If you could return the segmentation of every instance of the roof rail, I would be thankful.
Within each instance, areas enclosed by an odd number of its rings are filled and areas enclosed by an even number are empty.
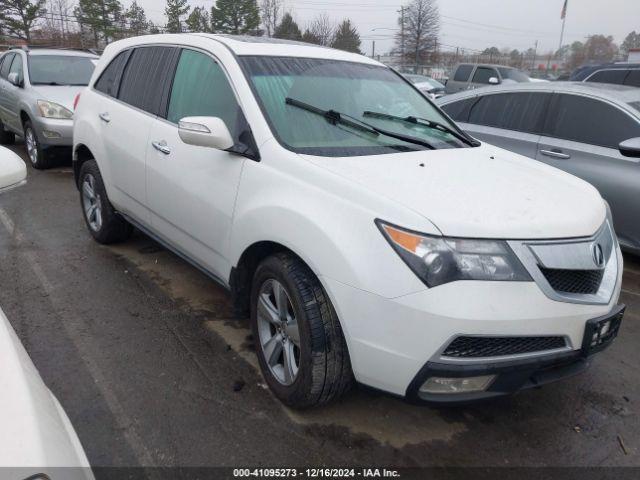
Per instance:
[[[91,53],[95,55],[100,55],[95,49],[82,48],[68,47],[52,45],[16,45],[14,46],[10,46],[8,50],[16,49],[20,49],[27,52],[31,50],[40,49],[48,49],[65,50],[86,52]]]

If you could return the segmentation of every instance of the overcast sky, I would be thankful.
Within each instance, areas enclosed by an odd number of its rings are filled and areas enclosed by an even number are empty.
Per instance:
[[[489,46],[516,48],[522,50],[534,46],[535,40],[539,41],[538,52],[554,50],[558,47],[561,25],[560,15],[564,0],[438,0],[442,21],[440,40],[445,48],[456,48],[483,49]],[[315,16],[324,12],[337,22],[346,17],[355,22],[363,40],[362,48],[367,53],[371,53],[372,41],[376,40],[376,53],[386,53],[393,45],[393,35],[396,28],[399,7],[409,1],[391,0],[284,0],[285,9],[291,12],[301,28]],[[633,30],[640,31],[640,0],[569,0],[564,43],[585,39],[589,34],[601,34],[612,35],[617,43],[621,43],[626,35]],[[139,0],[150,18],[158,23],[164,23],[163,14],[165,0]],[[211,7],[216,0],[189,0],[190,5]],[[124,0],[125,5],[131,0]]]

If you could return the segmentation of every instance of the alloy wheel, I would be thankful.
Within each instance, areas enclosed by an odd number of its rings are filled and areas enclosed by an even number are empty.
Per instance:
[[[102,225],[102,212],[100,195],[96,192],[95,183],[95,179],[93,175],[87,174],[84,178],[82,185],[82,199],[83,207],[86,219],[90,227],[94,231],[99,231]]]
[[[278,280],[270,279],[264,282],[259,291],[257,309],[257,323],[260,347],[264,356],[265,361],[274,377],[283,385],[291,385],[295,380],[298,374],[300,362],[300,338],[298,324],[289,295],[284,286]]]
[[[31,162],[35,166],[38,162],[38,152],[37,141],[34,132],[31,128],[27,128],[25,135],[25,142],[28,155]]]

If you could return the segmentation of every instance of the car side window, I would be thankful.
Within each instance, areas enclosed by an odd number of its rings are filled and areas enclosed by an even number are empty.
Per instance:
[[[497,73],[495,69],[491,68],[483,67],[478,67],[475,72],[473,78],[472,83],[489,84],[489,79],[493,77],[499,78]]]
[[[640,87],[640,69],[636,70],[631,70],[628,75],[626,79],[624,84],[629,86]]]
[[[9,71],[9,74],[13,73],[17,73],[19,82],[23,82],[23,62],[22,58],[19,54],[15,54]]]
[[[180,55],[171,92],[167,114],[167,120],[174,123],[178,123],[180,119],[190,116],[209,116],[222,118],[234,138],[238,129],[238,123],[241,118],[241,111],[233,91],[221,66],[206,54],[188,49],[183,49]]]
[[[173,47],[155,46],[139,47],[133,50],[124,70],[118,93],[118,99],[140,109],[155,115],[160,115],[166,88],[179,50]]]
[[[2,66],[0,69],[0,77],[4,79],[7,79],[13,58],[15,57],[15,53],[10,53],[5,56],[3,61]]]
[[[468,81],[470,76],[473,69],[473,65],[459,65],[455,73],[453,80],[456,81],[462,82],[466,82]]]
[[[124,68],[131,52],[131,50],[126,50],[118,54],[105,69],[95,84],[95,89],[108,95],[113,97],[117,97],[121,79]]]
[[[623,84],[626,77],[628,73],[628,70],[618,69],[613,69],[611,70],[603,70],[596,72],[592,75],[585,81],[590,82],[596,82],[614,84]]]
[[[472,98],[465,99],[447,104],[440,107],[455,121],[462,122],[467,122],[469,117],[469,111],[473,104],[477,101],[477,97],[470,97]]]
[[[488,126],[527,133],[541,133],[542,123],[547,105],[551,95],[547,93],[518,92],[514,93],[491,94],[480,97],[479,101],[471,107],[468,123]]]
[[[627,139],[640,136],[640,124],[625,113],[612,105],[600,100],[576,95],[564,94],[556,94],[553,99],[548,121],[545,127],[545,134],[557,138],[610,148],[618,149],[619,143]]]

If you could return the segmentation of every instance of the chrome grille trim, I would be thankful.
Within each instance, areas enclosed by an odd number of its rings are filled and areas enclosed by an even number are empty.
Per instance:
[[[618,244],[609,216],[600,229],[591,237],[558,240],[526,241],[508,241],[509,245],[534,280],[546,296],[553,300],[570,303],[593,304],[608,304],[611,300],[616,286],[619,268],[618,263]],[[557,291],[553,288],[539,267],[550,269],[589,270],[602,269],[602,279],[597,292],[588,294]],[[594,261],[591,248],[592,244],[601,244],[605,259],[604,267],[599,267]]]

